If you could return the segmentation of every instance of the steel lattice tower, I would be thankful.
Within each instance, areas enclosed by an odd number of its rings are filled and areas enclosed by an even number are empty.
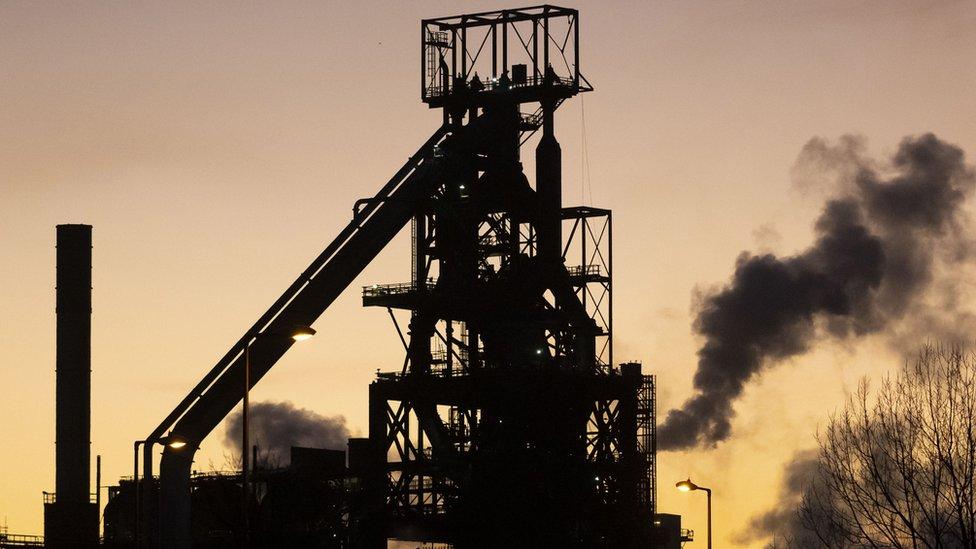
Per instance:
[[[434,152],[438,169],[429,198],[419,205],[412,222],[412,275],[410,283],[365,286],[363,304],[388,308],[407,354],[399,371],[380,374],[370,388],[370,437],[374,460],[365,484],[371,504],[361,523],[373,546],[384,546],[387,538],[477,546],[636,546],[647,541],[654,511],[654,378],[642,375],[638,363],[614,367],[612,352],[612,212],[590,207],[562,207],[561,149],[555,135],[554,113],[566,99],[593,89],[579,71],[579,31],[577,10],[545,6],[422,21],[422,99],[432,108],[442,108],[447,135]],[[523,171],[521,150],[536,134],[534,186]],[[410,310],[409,325],[401,330],[392,309]]]

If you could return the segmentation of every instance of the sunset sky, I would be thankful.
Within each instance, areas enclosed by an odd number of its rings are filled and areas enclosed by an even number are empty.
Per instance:
[[[514,7],[517,3],[479,2],[56,3],[0,2],[0,434],[0,517],[16,533],[42,533],[42,491],[54,489],[54,225],[81,222],[94,225],[92,454],[102,454],[104,483],[132,473],[132,441],[146,436],[350,219],[354,200],[372,195],[438,126],[441,115],[419,102],[418,26],[421,18]],[[658,377],[659,416],[689,397],[699,341],[692,328],[697,297],[725,283],[745,249],[788,255],[807,246],[822,197],[802,193],[791,184],[790,171],[803,145],[814,136],[864,135],[872,155],[884,159],[905,136],[930,132],[976,156],[976,1],[702,1],[562,2],[581,11],[581,70],[597,90],[569,101],[557,111],[556,128],[564,156],[564,205],[589,204],[614,210],[615,358],[640,361]],[[902,362],[883,333],[843,345],[825,342],[803,357],[766,371],[737,404],[733,437],[716,448],[659,455],[659,510],[680,515],[705,545],[704,495],[676,493],[673,482],[688,477],[714,489],[716,547],[761,547],[764,540],[738,536],[751,517],[774,506],[784,466],[797,450],[814,447],[816,428],[864,374],[877,377]],[[403,363],[402,346],[384,310],[361,308],[359,285],[410,280],[407,229],[314,325],[320,335],[290,351],[255,389],[252,400],[285,400],[327,416],[344,415],[353,433],[367,434],[367,386],[377,370],[396,370]],[[223,428],[207,438],[197,456],[198,470],[224,464]],[[581,178],[582,132],[585,123],[590,185]]]

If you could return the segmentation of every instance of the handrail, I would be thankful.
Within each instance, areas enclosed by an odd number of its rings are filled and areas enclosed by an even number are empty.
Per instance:
[[[571,276],[575,277],[584,276],[599,276],[603,275],[601,265],[597,264],[590,264],[588,265],[583,265],[567,267],[567,273]]]
[[[424,88],[425,93],[423,97],[424,100],[443,97],[453,92],[463,90],[470,93],[478,93],[517,90],[549,85],[560,87],[571,87],[576,86],[579,91],[589,91],[590,87],[577,84],[573,78],[554,75],[539,75],[528,76],[525,82],[514,83],[510,80],[506,81],[499,79],[487,79],[481,83],[480,89],[472,87],[470,83],[466,83],[465,87],[455,86],[452,82],[445,85],[432,84]]]
[[[56,492],[52,492],[42,491],[43,503],[46,504],[53,504],[57,502],[57,496]],[[93,493],[89,493],[89,503],[97,503],[98,501],[97,494]]]
[[[428,278],[423,284],[411,282],[386,284],[375,284],[362,287],[362,293],[364,298],[392,295],[400,295],[410,293],[416,291],[421,287],[431,291],[436,285],[436,278]]]
[[[24,546],[43,547],[44,545],[44,536],[36,535],[13,534],[9,534],[5,532],[0,532],[0,541],[6,545]]]

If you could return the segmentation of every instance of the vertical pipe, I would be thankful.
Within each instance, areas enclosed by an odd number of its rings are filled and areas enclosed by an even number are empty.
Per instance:
[[[576,12],[573,17],[574,37],[574,68],[573,81],[575,89],[579,87],[579,21],[578,12]]]
[[[497,25],[493,24],[491,27],[492,53],[492,75],[491,75],[493,79],[498,77],[497,66]]]
[[[387,544],[386,503],[387,477],[386,468],[388,443],[387,418],[387,400],[381,386],[374,382],[369,387],[368,424],[369,436],[368,457],[359,473],[364,487],[364,514],[369,525],[363,541],[359,546],[365,549],[385,549]]]
[[[538,20],[533,19],[532,24],[533,24],[532,41],[532,55],[533,75],[533,79],[537,79],[540,74],[538,64]],[[533,84],[539,84],[536,80]]]
[[[248,423],[249,407],[250,369],[250,343],[245,350],[244,384],[243,389],[242,416],[242,429],[243,433],[242,448],[242,503],[243,533],[244,547],[248,547],[249,541],[249,501],[250,497],[249,480],[249,427]]]
[[[608,211],[607,216],[607,232],[608,236],[607,253],[607,257],[608,301],[608,312],[607,329],[609,334],[607,343],[608,349],[608,366],[612,368],[615,365],[613,357],[613,260],[612,212]]]
[[[508,39],[508,32],[507,11],[502,11],[502,18],[502,73],[507,72],[508,62],[508,53],[507,49]]]
[[[439,68],[441,76],[441,97],[447,97],[451,82],[448,72],[448,67],[441,56],[439,59]],[[450,121],[450,110],[447,103],[444,104],[443,111],[442,125],[447,126]]]
[[[479,333],[477,329],[468,326],[467,333],[467,340],[468,362],[467,367],[469,371],[476,370],[480,368],[481,361],[479,345]]]
[[[154,513],[158,521],[158,527],[152,547],[158,547],[166,549],[191,549],[193,545],[192,540],[192,520],[190,498],[191,487],[190,485],[192,462],[195,447],[188,446],[196,442],[190,442],[185,450],[164,446],[163,457],[160,462],[158,502],[161,508]],[[153,532],[147,529],[146,536]],[[148,508],[144,516],[150,515]],[[146,447],[152,447],[147,443]]]
[[[454,335],[453,320],[447,318],[446,323],[445,335],[446,343],[446,368],[447,376],[450,377],[453,372],[453,347]]]
[[[462,66],[461,75],[463,80],[467,80],[467,61],[468,57],[467,48],[467,27],[463,25],[461,33],[461,60]],[[464,22],[464,18],[462,18],[462,25]]]
[[[452,33],[451,44],[452,54],[451,73],[450,77],[453,86],[453,79],[457,74],[457,46],[458,42],[456,29],[452,29]]]
[[[415,234],[413,244],[414,265],[412,267],[415,289],[420,292],[426,292],[428,273],[427,267],[428,243],[427,232],[428,234],[426,214],[422,212],[415,215],[414,220]]]
[[[56,489],[58,501],[73,504],[88,504],[90,495],[90,367],[92,239],[92,227],[88,225],[57,225],[57,263],[56,312],[57,316],[56,355]]]
[[[561,151],[560,146],[554,135],[554,125],[553,118],[555,105],[551,99],[543,99],[543,133],[536,150],[536,186],[539,202],[538,220],[536,224],[538,249],[538,255],[556,263],[560,260],[562,243],[561,230],[561,209],[562,205],[561,188]]]
[[[549,7],[544,8],[543,31],[543,42],[544,60],[543,73],[547,72],[550,66],[549,57],[549,13],[548,15]]]
[[[157,441],[152,439],[148,439],[143,442],[143,466],[142,483],[140,503],[141,508],[140,523],[140,534],[141,538],[139,547],[146,547],[151,545],[146,541],[152,539],[154,513],[158,513],[158,508],[155,504],[159,501],[153,497],[155,490],[153,486],[153,446]]]
[[[417,477],[417,499],[422,513],[424,512],[425,496],[425,488],[424,483],[426,478],[422,469],[420,473]],[[421,456],[425,455],[425,439],[423,425],[423,420],[417,422],[416,437],[416,447],[418,452]],[[410,435],[409,426],[406,431],[408,439]],[[407,419],[410,417],[407,414]]]
[[[134,441],[133,474],[133,487],[135,498],[135,503],[133,527],[133,540],[134,546],[138,549],[140,546],[140,528],[141,486],[139,480],[139,446],[145,441]]]
[[[96,526],[99,537],[101,532],[101,496],[100,498],[101,491],[101,455],[96,455],[96,489],[95,493],[97,516]]]
[[[427,49],[433,46],[427,44],[426,21],[422,21],[421,26],[421,49],[420,54],[421,74],[421,100],[425,99],[426,95],[426,88],[428,84],[426,80],[427,76],[426,57]]]
[[[588,224],[588,218],[583,217],[582,221],[581,242],[581,262],[580,262],[583,278],[581,282],[581,287],[580,298],[583,306],[583,310],[588,312],[587,309],[587,302],[588,284],[586,277],[588,264],[587,249],[587,233],[589,229]]]
[[[707,496],[707,549],[712,549],[712,493],[711,489],[705,489]]]

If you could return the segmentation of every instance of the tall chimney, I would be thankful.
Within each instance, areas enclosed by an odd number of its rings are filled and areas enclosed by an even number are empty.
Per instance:
[[[56,312],[57,316],[56,389],[56,493],[59,501],[88,503],[90,490],[90,370],[92,240],[92,227],[88,225],[58,225],[57,232]]]
[[[48,547],[87,547],[98,541],[98,508],[90,499],[90,441],[91,319],[92,227],[88,225],[57,225],[56,279],[56,494],[45,501],[45,535]]]

